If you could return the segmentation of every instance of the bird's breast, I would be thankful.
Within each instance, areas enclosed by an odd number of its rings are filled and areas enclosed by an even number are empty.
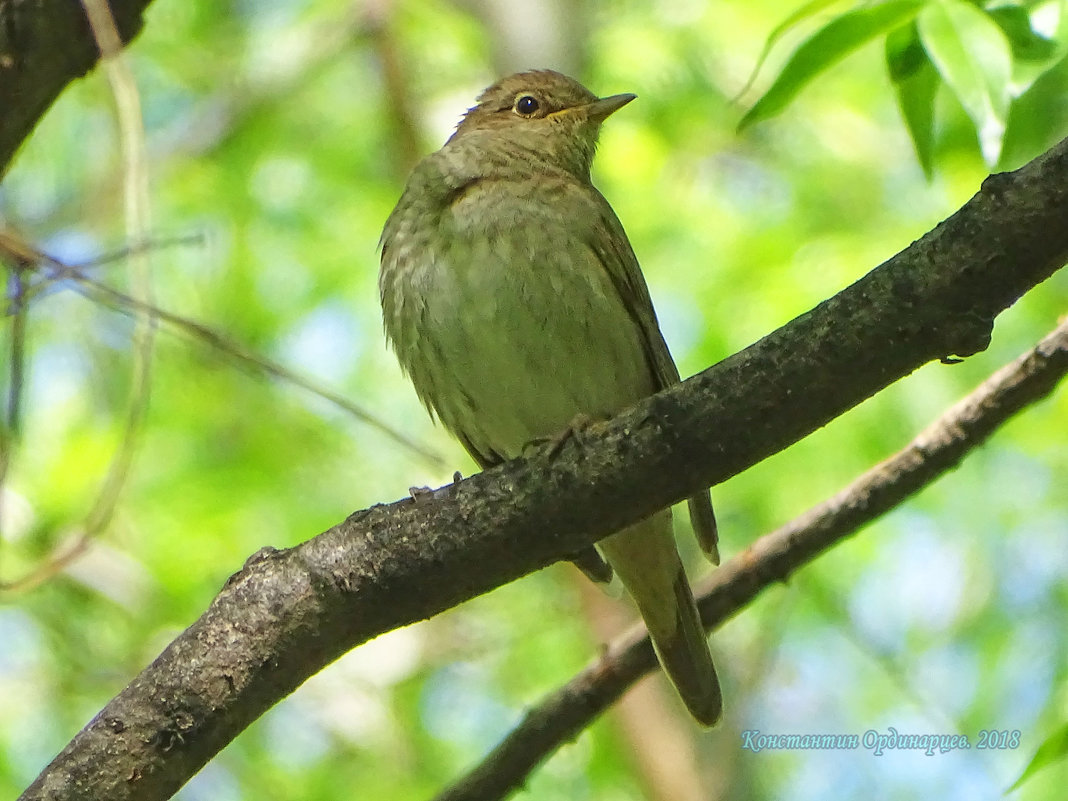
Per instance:
[[[654,390],[636,328],[605,268],[587,242],[583,221],[571,211],[497,181],[469,187],[437,220],[427,217],[409,232],[413,246],[405,248],[386,242],[395,268],[383,271],[383,298],[387,331],[419,394],[448,427],[480,448],[506,456],[516,455],[530,440],[559,433],[579,414],[607,417]]]

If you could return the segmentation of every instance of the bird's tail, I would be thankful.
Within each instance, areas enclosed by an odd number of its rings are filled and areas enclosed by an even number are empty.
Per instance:
[[[645,622],[660,662],[692,716],[701,724],[712,727],[722,715],[722,699],[718,680],[704,631],[689,584],[676,549],[669,511],[665,511],[603,540],[597,545],[634,599]]]

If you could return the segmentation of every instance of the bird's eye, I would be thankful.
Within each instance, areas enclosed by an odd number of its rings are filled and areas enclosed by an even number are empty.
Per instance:
[[[539,103],[537,99],[530,95],[522,95],[516,100],[514,108],[517,113],[524,116],[530,116],[537,112],[539,108]]]

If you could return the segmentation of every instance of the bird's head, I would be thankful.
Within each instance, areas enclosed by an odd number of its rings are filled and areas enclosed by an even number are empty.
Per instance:
[[[525,156],[532,172],[544,161],[588,179],[601,123],[610,115],[635,98],[634,94],[621,94],[599,98],[575,80],[555,71],[537,70],[518,73],[502,79],[482,92],[475,106],[468,110],[449,142],[477,143],[479,147],[498,155],[497,151]]]

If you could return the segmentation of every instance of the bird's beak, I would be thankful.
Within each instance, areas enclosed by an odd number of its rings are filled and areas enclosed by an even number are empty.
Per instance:
[[[585,106],[590,119],[599,123],[618,110],[636,98],[636,95],[627,93],[628,94],[619,94],[599,99]]]

